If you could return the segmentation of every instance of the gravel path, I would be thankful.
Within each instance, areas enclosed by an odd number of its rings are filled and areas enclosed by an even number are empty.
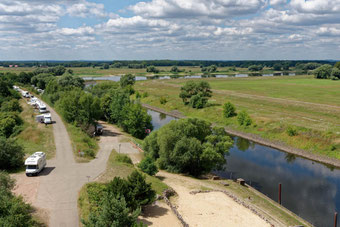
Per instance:
[[[13,175],[17,182],[17,186],[13,192],[23,195],[26,201],[31,203],[38,208],[49,214],[48,225],[52,227],[74,227],[79,226],[79,220],[77,204],[78,193],[82,186],[89,181],[93,181],[98,176],[106,169],[106,163],[112,149],[111,146],[101,146],[100,150],[96,158],[89,163],[76,163],[74,157],[69,136],[65,127],[61,119],[55,111],[50,107],[48,107],[52,115],[52,119],[56,122],[53,126],[54,136],[56,147],[56,157],[47,161],[47,166],[38,177],[26,177],[23,173]],[[104,124],[104,133],[102,138],[105,140],[105,136],[109,133],[106,129]]]

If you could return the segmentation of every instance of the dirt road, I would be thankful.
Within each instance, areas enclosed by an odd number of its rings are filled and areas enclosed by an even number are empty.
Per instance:
[[[26,201],[30,202],[35,206],[49,214],[48,225],[52,227],[75,227],[79,225],[79,220],[77,206],[78,193],[81,187],[86,183],[93,180],[105,170],[107,161],[112,148],[108,146],[101,147],[95,160],[88,163],[76,163],[74,158],[70,140],[66,129],[61,119],[53,109],[48,107],[52,115],[52,119],[56,122],[53,126],[54,136],[56,148],[56,158],[47,161],[47,165],[43,172],[37,177],[27,177],[23,174],[18,174],[13,177],[16,178],[18,187],[15,189],[15,193],[23,195]],[[104,139],[107,132],[104,125]]]

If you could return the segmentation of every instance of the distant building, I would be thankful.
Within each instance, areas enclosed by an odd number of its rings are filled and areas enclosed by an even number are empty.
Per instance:
[[[18,68],[18,65],[14,65],[15,68]]]
[[[14,65],[9,65],[10,68],[14,67],[12,66]]]

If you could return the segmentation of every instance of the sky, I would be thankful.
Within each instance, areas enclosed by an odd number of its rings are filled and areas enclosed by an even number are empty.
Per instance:
[[[235,60],[309,60],[340,59],[340,0],[146,0],[142,1],[134,0],[0,0],[0,60],[141,60],[146,59]]]

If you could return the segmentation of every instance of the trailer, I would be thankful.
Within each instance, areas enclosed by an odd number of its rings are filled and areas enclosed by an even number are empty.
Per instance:
[[[40,123],[51,124],[52,122],[52,118],[50,113],[46,114],[44,114],[38,115],[36,117],[36,121]]]
[[[43,169],[46,165],[46,156],[44,152],[35,152],[34,154],[30,156],[25,160],[26,172],[26,176],[37,176]]]

